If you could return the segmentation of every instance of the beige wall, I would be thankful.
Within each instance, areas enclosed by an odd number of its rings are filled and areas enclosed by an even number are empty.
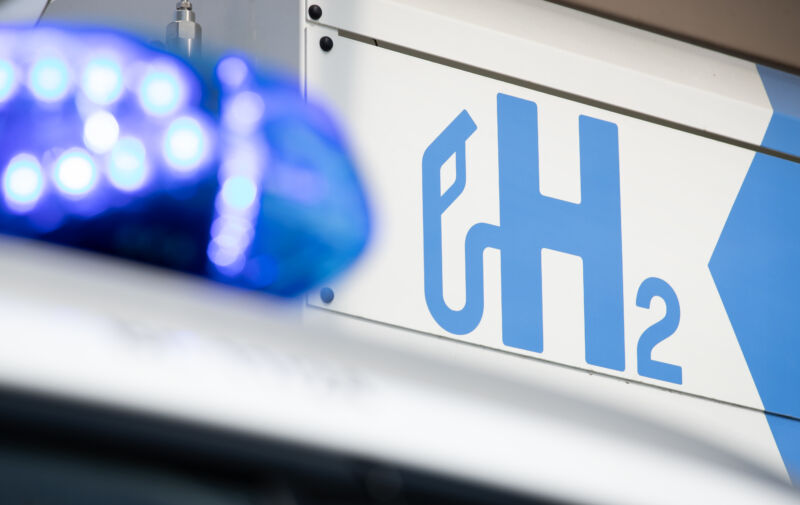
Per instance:
[[[550,0],[563,5],[573,7],[713,48],[800,74],[800,0]]]

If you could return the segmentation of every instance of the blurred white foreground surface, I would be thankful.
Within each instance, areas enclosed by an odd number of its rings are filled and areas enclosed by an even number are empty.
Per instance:
[[[0,379],[4,388],[42,393],[171,418],[380,460],[500,489],[582,503],[634,504],[713,503],[797,503],[795,491],[722,453],[616,413],[547,391],[455,367],[443,361],[349,338],[322,328],[300,327],[295,306],[277,306],[270,299],[217,286],[199,280],[74,251],[4,238],[0,243]]]

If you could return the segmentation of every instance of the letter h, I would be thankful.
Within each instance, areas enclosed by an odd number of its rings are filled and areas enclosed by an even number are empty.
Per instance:
[[[583,259],[585,338],[586,363],[622,371],[625,366],[623,315],[620,195],[617,126],[611,123],[586,116],[579,117],[581,188],[581,204],[543,196],[539,189],[538,115],[536,103],[504,94],[497,94],[500,226],[477,223],[468,231],[465,243],[466,304],[461,310],[454,311],[444,303],[442,280],[441,216],[462,192],[466,183],[465,142],[477,128],[467,112],[463,111],[427,149],[423,158],[423,205],[425,296],[431,315],[447,331],[458,334],[470,333],[480,321],[483,311],[483,250],[488,247],[501,249],[502,336],[505,345],[535,352],[543,352],[542,274],[541,251],[545,248],[579,256]],[[441,193],[440,168],[452,154],[456,154],[456,181],[445,193]]]

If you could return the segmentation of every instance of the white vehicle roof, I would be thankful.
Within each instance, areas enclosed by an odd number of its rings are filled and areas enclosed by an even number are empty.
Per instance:
[[[5,238],[0,243],[0,332],[0,383],[6,389],[53,396],[155,416],[384,461],[513,492],[583,503],[650,504],[693,503],[796,503],[795,491],[727,454],[615,412],[549,391],[453,366],[445,361],[355,340],[320,327],[302,327],[293,315],[297,307],[278,305],[274,300],[213,285],[201,280],[66,249]]]

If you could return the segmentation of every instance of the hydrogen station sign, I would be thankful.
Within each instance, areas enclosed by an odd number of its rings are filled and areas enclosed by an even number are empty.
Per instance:
[[[497,98],[498,110],[498,164],[500,207],[500,225],[474,224],[467,233],[465,240],[465,271],[466,301],[461,309],[453,310],[445,302],[442,281],[442,216],[466,186],[465,152],[468,139],[477,127],[465,110],[433,141],[423,156],[422,172],[425,296],[431,315],[444,330],[457,335],[471,333],[478,325],[483,313],[483,250],[490,248],[501,250],[501,285],[502,341],[505,346],[540,353],[544,351],[541,253],[545,248],[580,257],[583,264],[583,280],[585,359],[588,364],[619,371],[626,369],[623,312],[622,266],[618,132],[615,124],[586,116],[578,117],[581,203],[574,203],[544,196],[539,191],[538,114],[536,103],[500,93]],[[653,297],[660,297],[666,305],[666,316],[644,332],[637,346],[638,371],[640,375],[678,384],[682,382],[680,366],[651,360],[651,350],[655,345],[672,334],[679,326],[680,312],[678,298],[668,283],[656,276],[642,280],[637,292],[636,306],[648,308]],[[456,164],[456,179],[449,188],[441,188],[440,168],[453,156]]]
[[[798,316],[800,271],[800,209],[794,196],[800,193],[798,81],[787,74],[752,65],[753,80],[773,111],[740,136],[763,139],[761,149],[660,121],[504,79],[339,37],[331,53],[309,52],[309,89],[323,90],[357,140],[365,184],[374,204],[375,234],[363,260],[342,280],[329,286],[335,297],[309,299],[313,305],[397,328],[434,335],[612,377],[767,413],[757,438],[780,454],[787,469],[800,462],[800,448],[793,446],[800,417]],[[688,406],[685,413],[658,415],[667,422],[693,413]],[[691,102],[674,114],[694,118]],[[330,77],[346,66],[347,77]]]

